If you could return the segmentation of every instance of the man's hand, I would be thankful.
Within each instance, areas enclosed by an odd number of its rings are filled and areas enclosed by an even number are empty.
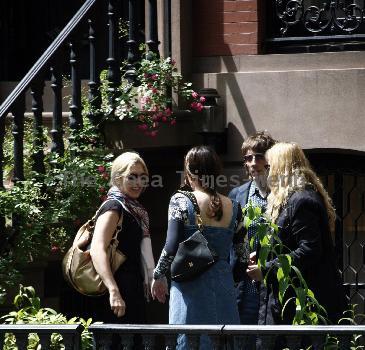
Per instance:
[[[262,281],[263,279],[263,275],[261,270],[258,266],[257,264],[250,264],[246,270],[247,273],[250,278],[254,281]]]

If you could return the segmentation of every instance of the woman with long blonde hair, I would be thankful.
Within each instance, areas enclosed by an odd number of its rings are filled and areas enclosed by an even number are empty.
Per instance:
[[[345,302],[341,279],[337,265],[330,230],[331,225],[334,225],[336,215],[332,202],[322,183],[311,167],[301,148],[297,144],[280,142],[275,145],[265,153],[269,169],[268,184],[270,191],[268,198],[268,206],[266,212],[279,227],[279,235],[284,248],[284,253],[289,253],[292,258],[292,264],[300,270],[309,287],[314,293],[318,301],[326,309],[329,322],[337,323],[345,307]],[[286,308],[282,316],[282,307],[278,300],[278,283],[276,277],[278,262],[277,257],[273,256],[261,270],[255,262],[249,265],[247,272],[253,280],[262,280],[267,273],[267,286],[262,285],[260,303],[259,324],[283,324],[292,323],[295,309],[295,305]]]

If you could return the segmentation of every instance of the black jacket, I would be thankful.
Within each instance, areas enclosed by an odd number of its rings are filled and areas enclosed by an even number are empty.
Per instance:
[[[330,232],[327,214],[322,198],[316,191],[309,188],[302,191],[294,192],[289,199],[287,204],[280,213],[277,222],[279,229],[279,236],[287,249],[284,253],[290,252],[292,259],[292,264],[298,267],[308,285],[321,305],[325,307],[330,321],[336,324],[345,307],[345,298],[341,279],[337,265],[334,249]],[[278,300],[278,286],[276,275],[277,260],[273,257],[268,263],[264,272],[269,273],[267,289],[262,282],[260,301],[259,324],[288,324],[292,322],[294,309],[289,309],[282,320],[281,313],[281,306]]]

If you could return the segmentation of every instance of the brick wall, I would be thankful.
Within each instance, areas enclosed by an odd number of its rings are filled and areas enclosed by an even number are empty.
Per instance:
[[[255,54],[259,53],[260,41],[259,19],[260,9],[260,0],[193,0],[193,13],[192,17],[193,23],[193,56],[211,56],[251,54]]]

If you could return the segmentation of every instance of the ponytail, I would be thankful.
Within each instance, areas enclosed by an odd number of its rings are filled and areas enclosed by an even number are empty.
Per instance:
[[[206,213],[207,217],[211,218],[215,218],[218,221],[220,221],[223,215],[223,207],[221,199],[215,188],[207,187],[205,187],[203,191],[210,195],[210,200]]]

